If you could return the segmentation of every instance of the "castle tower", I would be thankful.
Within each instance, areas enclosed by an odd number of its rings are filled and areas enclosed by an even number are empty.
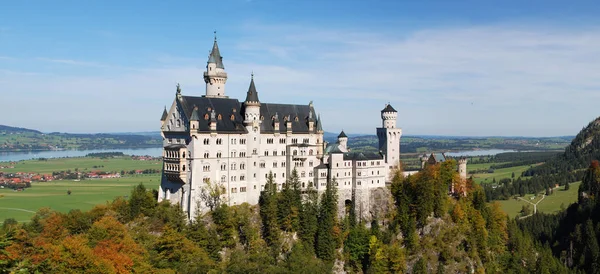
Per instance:
[[[227,74],[224,70],[224,66],[222,60],[219,50],[216,37],[216,32],[213,46],[207,63],[206,70],[204,73],[204,80],[206,84],[206,97],[228,98],[225,95],[225,84],[227,80]]]
[[[341,147],[343,148],[342,151],[347,151],[347,147],[348,137],[343,130],[342,130],[340,134],[338,136],[338,142],[340,146]]]
[[[467,159],[466,157],[462,157],[458,159],[458,172],[460,177],[463,181],[467,179]]]
[[[396,128],[397,112],[390,104],[386,104],[385,108],[381,112],[382,123],[382,127],[377,129],[377,134],[379,141],[379,148],[382,153],[384,153],[385,157],[386,164],[390,167],[395,167],[398,165],[400,157],[400,139],[402,134],[402,130],[400,128]]]

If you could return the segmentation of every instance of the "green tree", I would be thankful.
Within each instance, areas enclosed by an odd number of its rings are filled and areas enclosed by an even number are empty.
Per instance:
[[[268,245],[273,248],[279,247],[279,238],[278,219],[277,194],[272,172],[269,172],[265,186],[265,189],[261,193],[259,198],[260,214],[262,222],[262,227],[261,229],[263,237]]]
[[[420,257],[416,262],[413,267],[412,272],[414,274],[426,274],[428,273],[427,268],[427,264],[423,257]]]
[[[304,248],[314,254],[315,239],[318,226],[318,218],[319,210],[318,197],[318,193],[316,190],[309,186],[305,200],[303,202],[301,209],[299,234],[299,238],[303,243]]]
[[[129,220],[135,219],[139,214],[143,214],[147,216],[152,216],[157,203],[156,198],[153,196],[152,191],[147,191],[144,185],[140,183],[132,190],[128,204],[129,204]]]
[[[326,189],[321,198],[321,203],[319,208],[318,223],[316,238],[316,245],[315,250],[317,257],[325,261],[333,261],[335,257],[336,242],[334,229],[336,224],[337,212],[337,192],[335,186],[336,182],[335,178],[327,183]]]

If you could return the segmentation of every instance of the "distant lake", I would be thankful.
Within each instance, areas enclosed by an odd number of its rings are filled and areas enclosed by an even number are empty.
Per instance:
[[[162,147],[157,147],[155,148],[125,149],[109,149],[87,150],[70,150],[48,151],[31,151],[9,152],[0,152],[0,162],[14,161],[27,160],[39,158],[53,158],[76,157],[80,157],[85,156],[90,153],[107,152],[122,152],[128,155],[146,155],[156,157],[162,156]],[[507,152],[518,152],[515,150],[491,149],[487,150],[476,150],[468,151],[448,152],[444,154],[452,157],[469,156],[473,156],[494,155]]]
[[[475,156],[494,155],[502,153],[511,152],[518,152],[517,150],[513,150],[495,149],[490,149],[486,150],[473,150],[467,151],[449,152],[445,153],[445,155],[453,157],[459,157],[464,156],[466,157]]]
[[[55,158],[74,157],[78,157],[85,156],[90,153],[109,152],[121,152],[128,155],[139,155],[141,156],[146,155],[156,157],[162,156],[162,147],[156,147],[154,148],[124,149],[107,149],[85,150],[68,150],[46,151],[30,151],[8,152],[0,152],[0,162],[14,161],[27,160],[39,158]]]

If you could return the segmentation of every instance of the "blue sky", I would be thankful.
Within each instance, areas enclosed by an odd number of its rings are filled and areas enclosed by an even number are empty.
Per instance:
[[[0,15],[0,124],[63,132],[110,132],[158,130],[161,110],[174,99],[176,83],[181,83],[184,95],[204,95],[202,74],[216,29],[228,77],[226,92],[230,97],[243,99],[253,70],[261,101],[306,104],[312,100],[321,114],[326,131],[374,134],[380,123],[379,112],[388,101],[399,111],[398,125],[407,134],[482,136],[545,136],[572,135],[600,114],[600,26],[596,15],[600,13],[598,1],[379,1],[301,1],[224,0],[220,1],[53,1],[3,1]]]

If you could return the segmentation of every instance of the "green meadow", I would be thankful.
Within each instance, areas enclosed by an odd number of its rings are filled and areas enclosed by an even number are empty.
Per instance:
[[[62,158],[56,158],[45,160],[35,160],[19,161],[15,163],[15,168],[0,170],[0,172],[10,173],[21,172],[50,173],[54,171],[64,171],[69,170],[73,171],[77,168],[80,172],[85,171],[90,171],[94,170],[119,172],[123,170],[127,171],[131,170],[158,169],[158,170],[162,169],[162,161],[143,161],[130,159],[132,157],[124,156],[126,157],[108,158],[104,159],[100,158],[86,157]],[[9,165],[9,162],[0,162],[0,165]]]
[[[148,188],[152,188],[157,189],[160,183],[160,174],[153,174],[151,175],[137,175],[128,177],[109,179],[90,179],[78,181],[66,180],[60,180],[49,182],[42,182],[32,183],[31,187],[19,192],[9,189],[0,189],[0,221],[9,218],[13,218],[20,222],[24,222],[29,221],[36,211],[43,207],[47,207],[60,212],[67,212],[74,209],[79,209],[83,211],[89,210],[98,204],[103,204],[118,197],[128,196],[134,185],[142,183]],[[71,195],[66,194],[68,190],[71,190]]]
[[[555,188],[553,194],[545,197],[537,206],[538,212],[549,213],[555,213],[561,210],[561,204],[566,208],[572,203],[577,202],[577,195],[580,182],[572,183],[571,182],[569,190],[565,191],[563,187]],[[510,199],[508,200],[497,201],[501,204],[502,209],[512,218],[518,216],[523,206],[529,204],[519,199]],[[542,192],[532,199],[531,200],[532,194],[527,195],[523,198],[534,203],[538,202],[542,197]],[[533,205],[531,205],[531,209],[533,212]]]
[[[524,166],[519,166],[497,169],[495,169],[493,173],[478,173],[472,175],[475,182],[480,184],[485,183],[491,183],[495,178],[497,182],[498,181],[505,178],[511,178],[513,173],[515,174],[515,178],[521,177],[521,173],[528,169],[531,165],[522,165]],[[489,164],[478,164],[477,163],[478,167],[472,167],[467,163],[467,170],[474,170],[481,169],[485,167],[489,168]]]
[[[0,190],[0,221],[9,218],[13,218],[21,222],[29,220],[39,208],[47,207],[60,212],[67,212],[73,209],[88,210],[98,204],[102,204],[121,196],[128,196],[134,185],[142,183],[148,188],[157,189],[160,183],[160,173],[144,175],[127,175],[121,178],[99,179],[87,179],[78,181],[68,180],[57,180],[49,182],[33,182],[31,187],[19,192],[6,188]],[[65,158],[42,160],[30,160],[16,162],[15,168],[7,169],[1,169],[0,172],[8,173],[23,172],[31,172],[43,174],[51,173],[55,171],[77,170],[81,172],[96,170],[111,172],[116,172],[134,170],[155,169],[160,170],[162,166],[162,161],[149,161],[133,160],[129,156],[105,159],[89,157]],[[0,165],[10,165],[3,161]],[[71,189],[71,195],[66,194]]]

